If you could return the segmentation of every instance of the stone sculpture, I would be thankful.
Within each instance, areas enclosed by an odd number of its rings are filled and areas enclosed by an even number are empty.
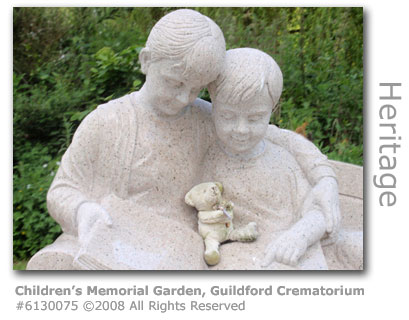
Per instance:
[[[214,178],[203,180],[217,143],[217,130],[212,121],[210,104],[196,98],[200,90],[215,81],[225,66],[225,42],[222,32],[212,20],[193,10],[182,9],[174,11],[160,19],[151,31],[145,47],[139,55],[142,70],[146,75],[146,81],[141,90],[101,105],[85,118],[74,135],[72,143],[62,158],[61,165],[49,190],[47,200],[49,212],[62,227],[63,233],[54,243],[38,252],[29,262],[28,269],[151,269],[158,270],[209,269],[202,259],[203,241],[197,232],[197,222],[192,208],[184,203],[184,195],[195,185],[204,181],[219,181]],[[301,172],[299,180],[292,178],[293,185],[306,193],[299,212],[310,211],[321,213],[320,224],[321,243],[336,241],[340,223],[339,218],[338,187],[335,174],[328,161],[310,142],[295,133],[264,124],[265,141],[247,156],[256,156],[268,144],[274,145],[277,157],[274,165],[282,166],[288,160],[293,170]],[[240,255],[232,245],[239,247],[245,244],[234,243],[223,246],[222,262],[212,268],[227,269],[262,269],[261,259],[247,259],[245,250]],[[259,211],[253,210],[256,216],[250,218],[247,211],[240,210],[241,202],[259,202],[272,192],[266,188],[267,193],[253,194],[226,194],[226,198],[234,202],[237,221],[243,226],[247,220],[257,220],[268,227]],[[259,254],[272,239],[263,238],[264,226],[260,232],[260,239],[250,243]],[[319,241],[310,247],[302,259],[322,254]],[[245,170],[233,163],[226,162],[224,166],[239,178]],[[265,181],[265,172],[256,168],[253,184]],[[297,263],[302,268],[323,268],[325,260],[316,265]],[[285,255],[276,252],[273,257],[284,262],[289,262]],[[289,186],[281,185],[274,191],[287,190]],[[282,87],[273,87],[275,97]],[[218,106],[212,116],[217,119]],[[302,193],[297,191],[295,196],[300,198]],[[242,74],[243,80],[251,74]],[[230,185],[227,179],[221,183]],[[299,198],[293,203],[301,204]]]
[[[233,211],[234,204],[222,198],[223,187],[221,183],[215,182],[207,182],[195,186],[185,195],[185,202],[198,210],[198,230],[205,243],[205,249],[204,256],[205,260],[208,265],[216,265],[220,260],[219,245],[224,242],[229,240],[234,241],[244,241],[242,242],[254,241],[258,235],[256,223],[251,222],[244,227],[238,228],[233,228],[233,220],[234,216]]]

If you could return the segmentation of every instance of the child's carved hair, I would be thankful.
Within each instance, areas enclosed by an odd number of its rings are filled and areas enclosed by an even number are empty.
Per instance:
[[[195,72],[208,78],[210,74],[215,76],[209,78],[215,78],[223,67],[226,48],[224,37],[222,32],[215,22],[198,12],[187,9],[181,9],[172,12],[166,15],[159,20],[152,29],[145,46],[150,50],[152,62],[162,59],[169,59],[178,62],[183,62],[185,66],[185,73]]]
[[[234,104],[242,101],[246,101],[262,91],[265,86],[267,86],[269,95],[272,101],[272,108],[274,108],[278,102],[282,91],[283,81],[281,70],[273,58],[267,54],[259,50],[250,48],[240,48],[228,50],[226,54],[225,65],[222,72],[215,81],[210,84],[208,88],[212,101],[218,100]]]

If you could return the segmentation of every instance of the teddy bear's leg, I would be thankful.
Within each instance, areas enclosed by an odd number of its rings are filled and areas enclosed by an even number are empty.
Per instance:
[[[254,222],[250,222],[249,224],[244,227],[232,230],[229,235],[229,239],[235,241],[252,241],[256,239],[258,235],[257,226],[258,225]]]
[[[208,265],[215,265],[220,261],[219,244],[220,244],[218,240],[217,240],[212,237],[208,236],[204,239],[205,245],[205,251],[204,256],[205,260]]]

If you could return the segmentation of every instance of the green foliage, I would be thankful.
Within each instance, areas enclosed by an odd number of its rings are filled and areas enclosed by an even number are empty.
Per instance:
[[[15,8],[13,13],[13,68],[20,74],[29,74],[44,62],[55,58],[59,53],[70,26],[66,18],[66,11],[59,8],[49,8],[45,11],[44,8]]]
[[[26,268],[28,261],[18,261],[14,262],[13,260],[13,270],[26,270]]]
[[[13,113],[14,247],[14,259],[27,259],[38,250],[55,239],[61,231],[58,226],[48,215],[46,205],[46,194],[57,168],[57,163],[71,142],[72,136],[82,119],[100,104],[135,90],[139,90],[145,79],[138,62],[138,55],[156,21],[174,8],[15,8],[13,12]],[[332,159],[362,164],[363,145],[363,12],[361,8],[211,8],[194,8],[211,18],[221,27],[225,36],[227,48],[252,47],[262,50],[273,56],[280,66],[284,76],[284,90],[278,107],[271,120],[281,127],[297,131],[311,140]],[[208,92],[204,89],[199,96],[209,101]]]
[[[141,72],[138,62],[138,57],[142,47],[130,46],[117,53],[110,47],[104,47],[97,51],[94,56],[94,61],[90,65],[91,75],[90,79],[86,79],[84,83],[89,90],[98,96],[106,96],[105,100],[109,100],[115,97],[119,97],[129,92],[135,91],[140,89],[141,85],[144,81],[144,77]]]
[[[13,232],[14,258],[18,260],[29,258],[41,248],[50,243],[61,233],[60,227],[48,214],[45,201],[47,191],[58,168],[58,163],[56,159],[52,159],[47,148],[40,145],[32,146],[30,151],[25,153],[21,158],[17,166],[14,167],[13,180],[13,207],[14,211],[13,218]]]

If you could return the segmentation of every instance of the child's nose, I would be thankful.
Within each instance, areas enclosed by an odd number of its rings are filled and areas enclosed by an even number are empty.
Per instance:
[[[247,121],[244,119],[239,119],[236,128],[236,132],[240,134],[247,134],[249,131],[249,129],[247,125]]]
[[[180,91],[176,98],[180,103],[184,105],[188,105],[190,96],[190,91],[186,90]]]

